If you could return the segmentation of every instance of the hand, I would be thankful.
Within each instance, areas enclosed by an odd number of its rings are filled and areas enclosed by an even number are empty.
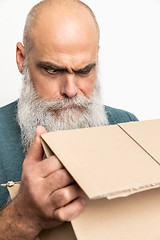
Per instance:
[[[22,174],[20,191],[16,198],[13,202],[14,207],[17,209],[17,213],[21,218],[21,225],[23,224],[28,225],[32,234],[36,236],[43,229],[56,227],[61,224],[65,221],[69,221],[77,216],[83,209],[85,204],[84,200],[80,197],[81,191],[78,185],[74,181],[74,180],[60,162],[56,156],[52,156],[48,158],[43,160],[43,151],[40,136],[47,131],[42,127],[38,127],[36,130],[36,135],[33,143],[29,150],[25,160],[24,159]]]

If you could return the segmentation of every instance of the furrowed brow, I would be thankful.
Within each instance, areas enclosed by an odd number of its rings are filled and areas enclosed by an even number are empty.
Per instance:
[[[63,67],[59,66],[56,65],[56,64],[49,62],[45,62],[41,61],[43,62],[38,62],[37,65],[38,67],[43,68],[49,69],[53,69],[57,71],[66,71],[67,69]]]
[[[41,68],[52,69],[58,71],[62,71],[62,72],[66,71],[66,72],[70,73],[70,72],[67,68],[59,66],[51,62],[46,61],[42,62],[44,61],[41,61],[36,64],[37,66],[37,67]],[[91,63],[93,64],[90,64],[86,66],[83,68],[76,70],[72,69],[73,72],[76,73],[85,73],[87,71],[91,71],[96,65],[96,63]]]
[[[76,70],[72,70],[76,73],[84,73],[84,72],[92,70],[96,65],[96,63],[91,63],[93,64],[90,64],[86,66],[83,68]]]

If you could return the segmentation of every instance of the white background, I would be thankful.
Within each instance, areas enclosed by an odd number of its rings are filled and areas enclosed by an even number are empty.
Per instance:
[[[95,13],[101,29],[100,52],[100,79],[102,84],[103,94],[103,99],[105,104],[110,106],[127,110],[135,114],[141,120],[160,118],[160,95],[159,97],[160,81],[160,0],[84,0],[92,9]],[[18,98],[21,86],[21,76],[16,67],[15,55],[16,43],[22,40],[22,34],[26,16],[31,7],[39,1],[35,0],[0,0],[0,89],[0,107]]]

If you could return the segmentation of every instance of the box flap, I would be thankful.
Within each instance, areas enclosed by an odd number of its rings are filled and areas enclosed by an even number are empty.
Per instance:
[[[136,142],[117,125],[107,126],[73,130],[60,131],[47,133],[42,135],[43,140],[47,143],[50,148],[57,156],[76,181],[88,196],[90,198],[99,198],[104,197],[111,198],[130,195],[138,191],[142,191],[147,189],[159,187],[160,185],[160,167]],[[154,123],[152,127],[156,132],[160,129],[155,128]],[[132,123],[127,123],[126,126],[129,125]],[[139,124],[143,126],[143,122]]]
[[[153,189],[153,190],[142,192],[137,194],[131,195],[126,198],[118,198],[111,200],[106,199],[90,200],[87,204],[85,209],[76,219],[72,220],[73,227],[75,231],[78,240],[160,240],[160,230],[159,226],[160,220],[160,189]]]
[[[118,125],[128,134],[146,151],[152,158],[160,164],[160,119],[156,119],[154,120],[150,120],[138,122],[132,122],[129,124],[123,123]]]

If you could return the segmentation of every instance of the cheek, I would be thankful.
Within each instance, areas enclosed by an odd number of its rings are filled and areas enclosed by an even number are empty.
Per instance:
[[[36,91],[43,99],[48,100],[54,98],[58,98],[59,96],[59,88],[58,81],[50,79],[49,79],[45,77],[41,74],[36,72],[31,72],[30,75],[32,81],[35,89]]]
[[[91,96],[95,86],[96,76],[89,76],[91,77],[87,77],[85,78],[80,80],[80,87],[79,87],[82,92],[85,96],[89,98]]]

